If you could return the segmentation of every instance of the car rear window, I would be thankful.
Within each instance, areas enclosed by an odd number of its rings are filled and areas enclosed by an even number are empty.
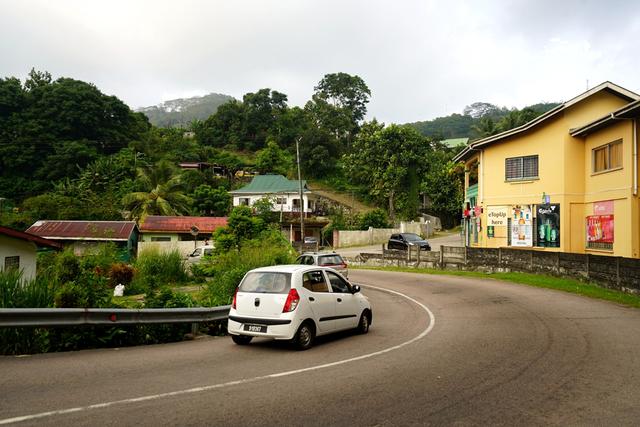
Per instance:
[[[327,256],[323,256],[319,257],[318,261],[318,265],[322,266],[337,265],[344,263],[340,255],[329,255]]]
[[[289,293],[291,281],[291,273],[269,272],[251,272],[246,275],[239,287],[239,292],[260,293],[271,293],[283,294]]]

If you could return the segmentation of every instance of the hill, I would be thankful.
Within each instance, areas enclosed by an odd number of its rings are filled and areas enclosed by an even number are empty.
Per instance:
[[[432,120],[414,122],[405,125],[413,127],[425,136],[437,139],[465,138],[476,139],[496,132],[486,129],[488,123],[493,123],[497,132],[520,125],[522,120],[527,121],[554,108],[559,103],[540,103],[525,107],[521,110],[499,107],[492,104],[481,102],[477,102],[465,107],[462,114],[456,113],[443,117],[439,117]]]
[[[207,95],[188,98],[183,98],[166,101],[154,106],[140,108],[135,112],[141,112],[146,115],[154,126],[161,127],[188,127],[193,120],[203,120],[215,113],[220,105],[236,99],[224,94],[211,93]]]

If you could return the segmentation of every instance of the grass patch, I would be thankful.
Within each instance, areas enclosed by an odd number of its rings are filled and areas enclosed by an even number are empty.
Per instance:
[[[558,290],[597,299],[605,300],[637,308],[640,308],[640,295],[629,294],[624,292],[611,289],[604,288],[592,283],[587,283],[573,279],[528,273],[513,272],[503,273],[487,273],[471,271],[446,270],[419,268],[397,267],[366,267],[350,266],[350,268],[357,269],[361,269],[402,272],[422,274],[443,275],[447,275],[497,280],[537,287],[542,288]]]

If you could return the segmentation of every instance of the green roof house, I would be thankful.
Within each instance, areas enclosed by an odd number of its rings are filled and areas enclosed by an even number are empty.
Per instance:
[[[257,201],[265,197],[271,198],[273,204],[273,211],[289,213],[292,212],[300,212],[299,180],[290,180],[281,175],[258,175],[247,185],[239,189],[230,192],[233,198],[233,206],[245,205],[252,206]],[[317,200],[317,197],[309,189],[305,180],[302,182],[305,213],[314,213]]]

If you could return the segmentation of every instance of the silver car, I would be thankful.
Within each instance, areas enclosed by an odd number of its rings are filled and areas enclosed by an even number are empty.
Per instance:
[[[296,264],[307,265],[315,265],[332,268],[340,273],[346,278],[348,278],[348,265],[340,255],[334,252],[307,252],[300,255],[296,260]]]

